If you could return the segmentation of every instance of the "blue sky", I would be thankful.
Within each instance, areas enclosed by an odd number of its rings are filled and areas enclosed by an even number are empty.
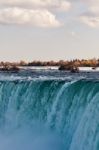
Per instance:
[[[42,0],[0,0],[0,61],[15,61],[24,60],[28,61],[35,60],[58,60],[63,59],[84,58],[90,58],[99,57],[99,4],[99,0]]]

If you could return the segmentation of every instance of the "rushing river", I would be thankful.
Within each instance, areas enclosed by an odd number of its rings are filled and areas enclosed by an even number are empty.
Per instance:
[[[81,72],[77,74],[73,74],[66,72],[60,72],[56,70],[43,70],[39,71],[33,70],[24,70],[16,74],[12,73],[0,73],[0,150],[99,150],[99,72]]]

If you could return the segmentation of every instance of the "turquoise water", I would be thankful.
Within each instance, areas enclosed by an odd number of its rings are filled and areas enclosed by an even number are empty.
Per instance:
[[[99,150],[99,86],[98,75],[97,80],[93,79],[83,78],[77,74],[68,76],[64,79],[62,74],[62,78],[54,74],[53,78],[48,76],[41,78],[41,75],[37,78],[25,76],[12,75],[5,74],[7,75],[1,75],[0,86],[0,150]]]

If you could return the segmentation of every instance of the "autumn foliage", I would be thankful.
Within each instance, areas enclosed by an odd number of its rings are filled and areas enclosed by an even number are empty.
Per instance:
[[[96,58],[92,59],[87,59],[89,60],[84,59],[80,60],[79,59],[69,60],[71,61],[67,60],[53,61],[36,61],[28,62],[28,63],[24,61],[16,62],[0,62],[0,66],[2,67],[15,66],[63,66],[68,67],[72,66],[77,67],[99,67],[99,59],[94,59]]]

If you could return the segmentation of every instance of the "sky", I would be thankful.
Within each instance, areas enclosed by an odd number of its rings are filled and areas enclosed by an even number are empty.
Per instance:
[[[18,61],[22,60],[26,61],[39,60],[45,61],[49,60],[53,60],[58,61],[58,60],[75,59],[75,58],[82,59],[98,58],[99,56],[99,0],[0,0],[0,61]]]

